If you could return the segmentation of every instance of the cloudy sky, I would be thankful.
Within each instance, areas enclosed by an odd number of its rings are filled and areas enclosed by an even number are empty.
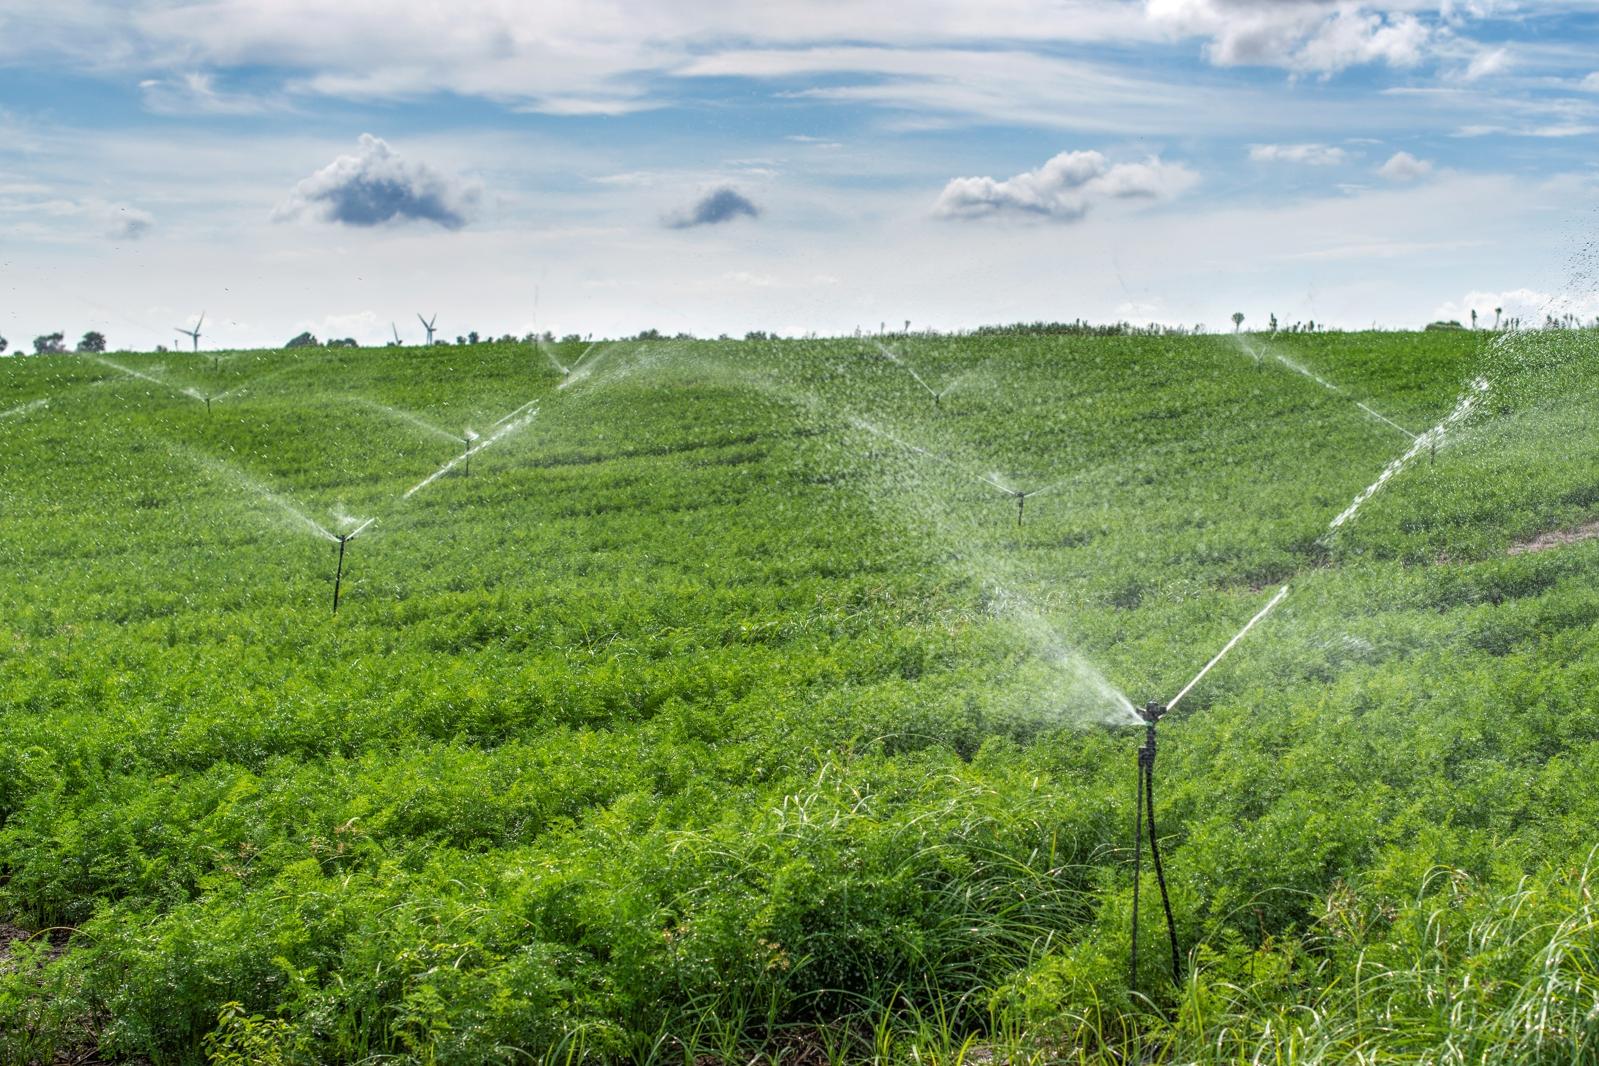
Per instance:
[[[16,344],[44,331],[102,329],[115,347],[152,348],[205,308],[207,346],[276,345],[303,329],[378,343],[395,323],[407,342],[421,338],[416,313],[437,314],[441,334],[524,332],[825,332],[1081,317],[1226,325],[1227,315],[1410,326],[1498,306],[1527,315],[1557,296],[1592,316],[1599,300],[1573,286],[1599,222],[1599,0],[792,0],[768,4],[711,0],[452,0],[0,0],[0,331]]]

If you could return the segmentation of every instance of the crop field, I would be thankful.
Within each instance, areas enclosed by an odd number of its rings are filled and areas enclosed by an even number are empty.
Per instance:
[[[1599,1049],[1599,539],[1599,333],[1553,330],[1207,336],[909,336],[860,339],[470,346],[12,358],[0,369],[0,1061],[558,1063],[1595,1062]],[[1288,593],[1161,723],[1155,803],[1184,972],[1175,983],[1146,853],[1137,977],[1129,968],[1136,749],[1145,734],[1131,706],[1169,700],[1285,585]],[[1328,525],[1405,453],[1412,455],[1341,526]]]

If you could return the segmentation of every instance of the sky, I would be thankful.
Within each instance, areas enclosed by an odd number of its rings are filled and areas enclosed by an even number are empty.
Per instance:
[[[0,0],[0,333],[25,349],[37,333],[103,331],[115,350],[172,345],[203,309],[202,347],[277,346],[303,330],[368,344],[424,338],[417,316],[436,317],[439,335],[695,333],[829,334],[1084,318],[1231,328],[1231,319],[1415,328],[1433,319],[1599,312],[1599,295],[1585,286],[1599,215],[1599,0],[921,0],[668,3],[660,0],[122,0]]]

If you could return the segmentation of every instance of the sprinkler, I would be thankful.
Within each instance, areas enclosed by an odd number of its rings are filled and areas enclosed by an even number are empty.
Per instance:
[[[332,607],[332,613],[336,616],[339,605],[342,582],[342,572],[347,544],[377,520],[373,518],[361,523],[357,528],[350,532],[342,534],[331,534],[333,540],[337,542],[339,548]]]
[[[462,458],[463,462],[463,476],[470,476],[470,460],[474,446],[480,437],[475,431],[468,429],[462,439],[464,450]]]
[[[342,579],[342,570],[347,544],[352,535],[344,534],[336,537],[338,545],[338,558],[332,608],[332,612],[335,616],[338,611]]]
[[[1138,753],[1138,779],[1135,815],[1135,843],[1133,876],[1132,931],[1130,954],[1130,988],[1136,988],[1138,979],[1138,933],[1143,829],[1147,815],[1151,855],[1161,896],[1170,947],[1173,982],[1180,984],[1182,979],[1181,959],[1171,906],[1158,845],[1153,784],[1153,775],[1156,752],[1156,725],[1169,708],[1151,700],[1137,715],[1146,723],[1146,738]]]
[[[1018,510],[1017,523],[1018,529],[1022,526],[1025,503],[1028,493],[1018,491],[1015,494]]]

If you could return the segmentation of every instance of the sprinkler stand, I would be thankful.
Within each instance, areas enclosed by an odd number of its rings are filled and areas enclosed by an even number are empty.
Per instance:
[[[332,612],[335,616],[338,611],[342,578],[342,570],[347,543],[351,536],[347,534],[336,537],[339,549],[334,592],[333,597]]]
[[[1023,519],[1023,513],[1027,494],[1019,492],[1016,495],[1018,508],[1017,523],[1018,528],[1022,527]]]
[[[1168,708],[1155,701],[1151,701],[1137,714],[1146,723],[1146,738],[1138,753],[1138,781],[1135,817],[1135,839],[1130,962],[1130,988],[1136,989],[1138,980],[1137,958],[1138,953],[1139,905],[1143,830],[1147,816],[1151,855],[1161,895],[1171,953],[1173,983],[1181,983],[1181,959],[1163,867],[1158,846],[1153,793],[1153,774],[1156,752],[1156,725]]]

